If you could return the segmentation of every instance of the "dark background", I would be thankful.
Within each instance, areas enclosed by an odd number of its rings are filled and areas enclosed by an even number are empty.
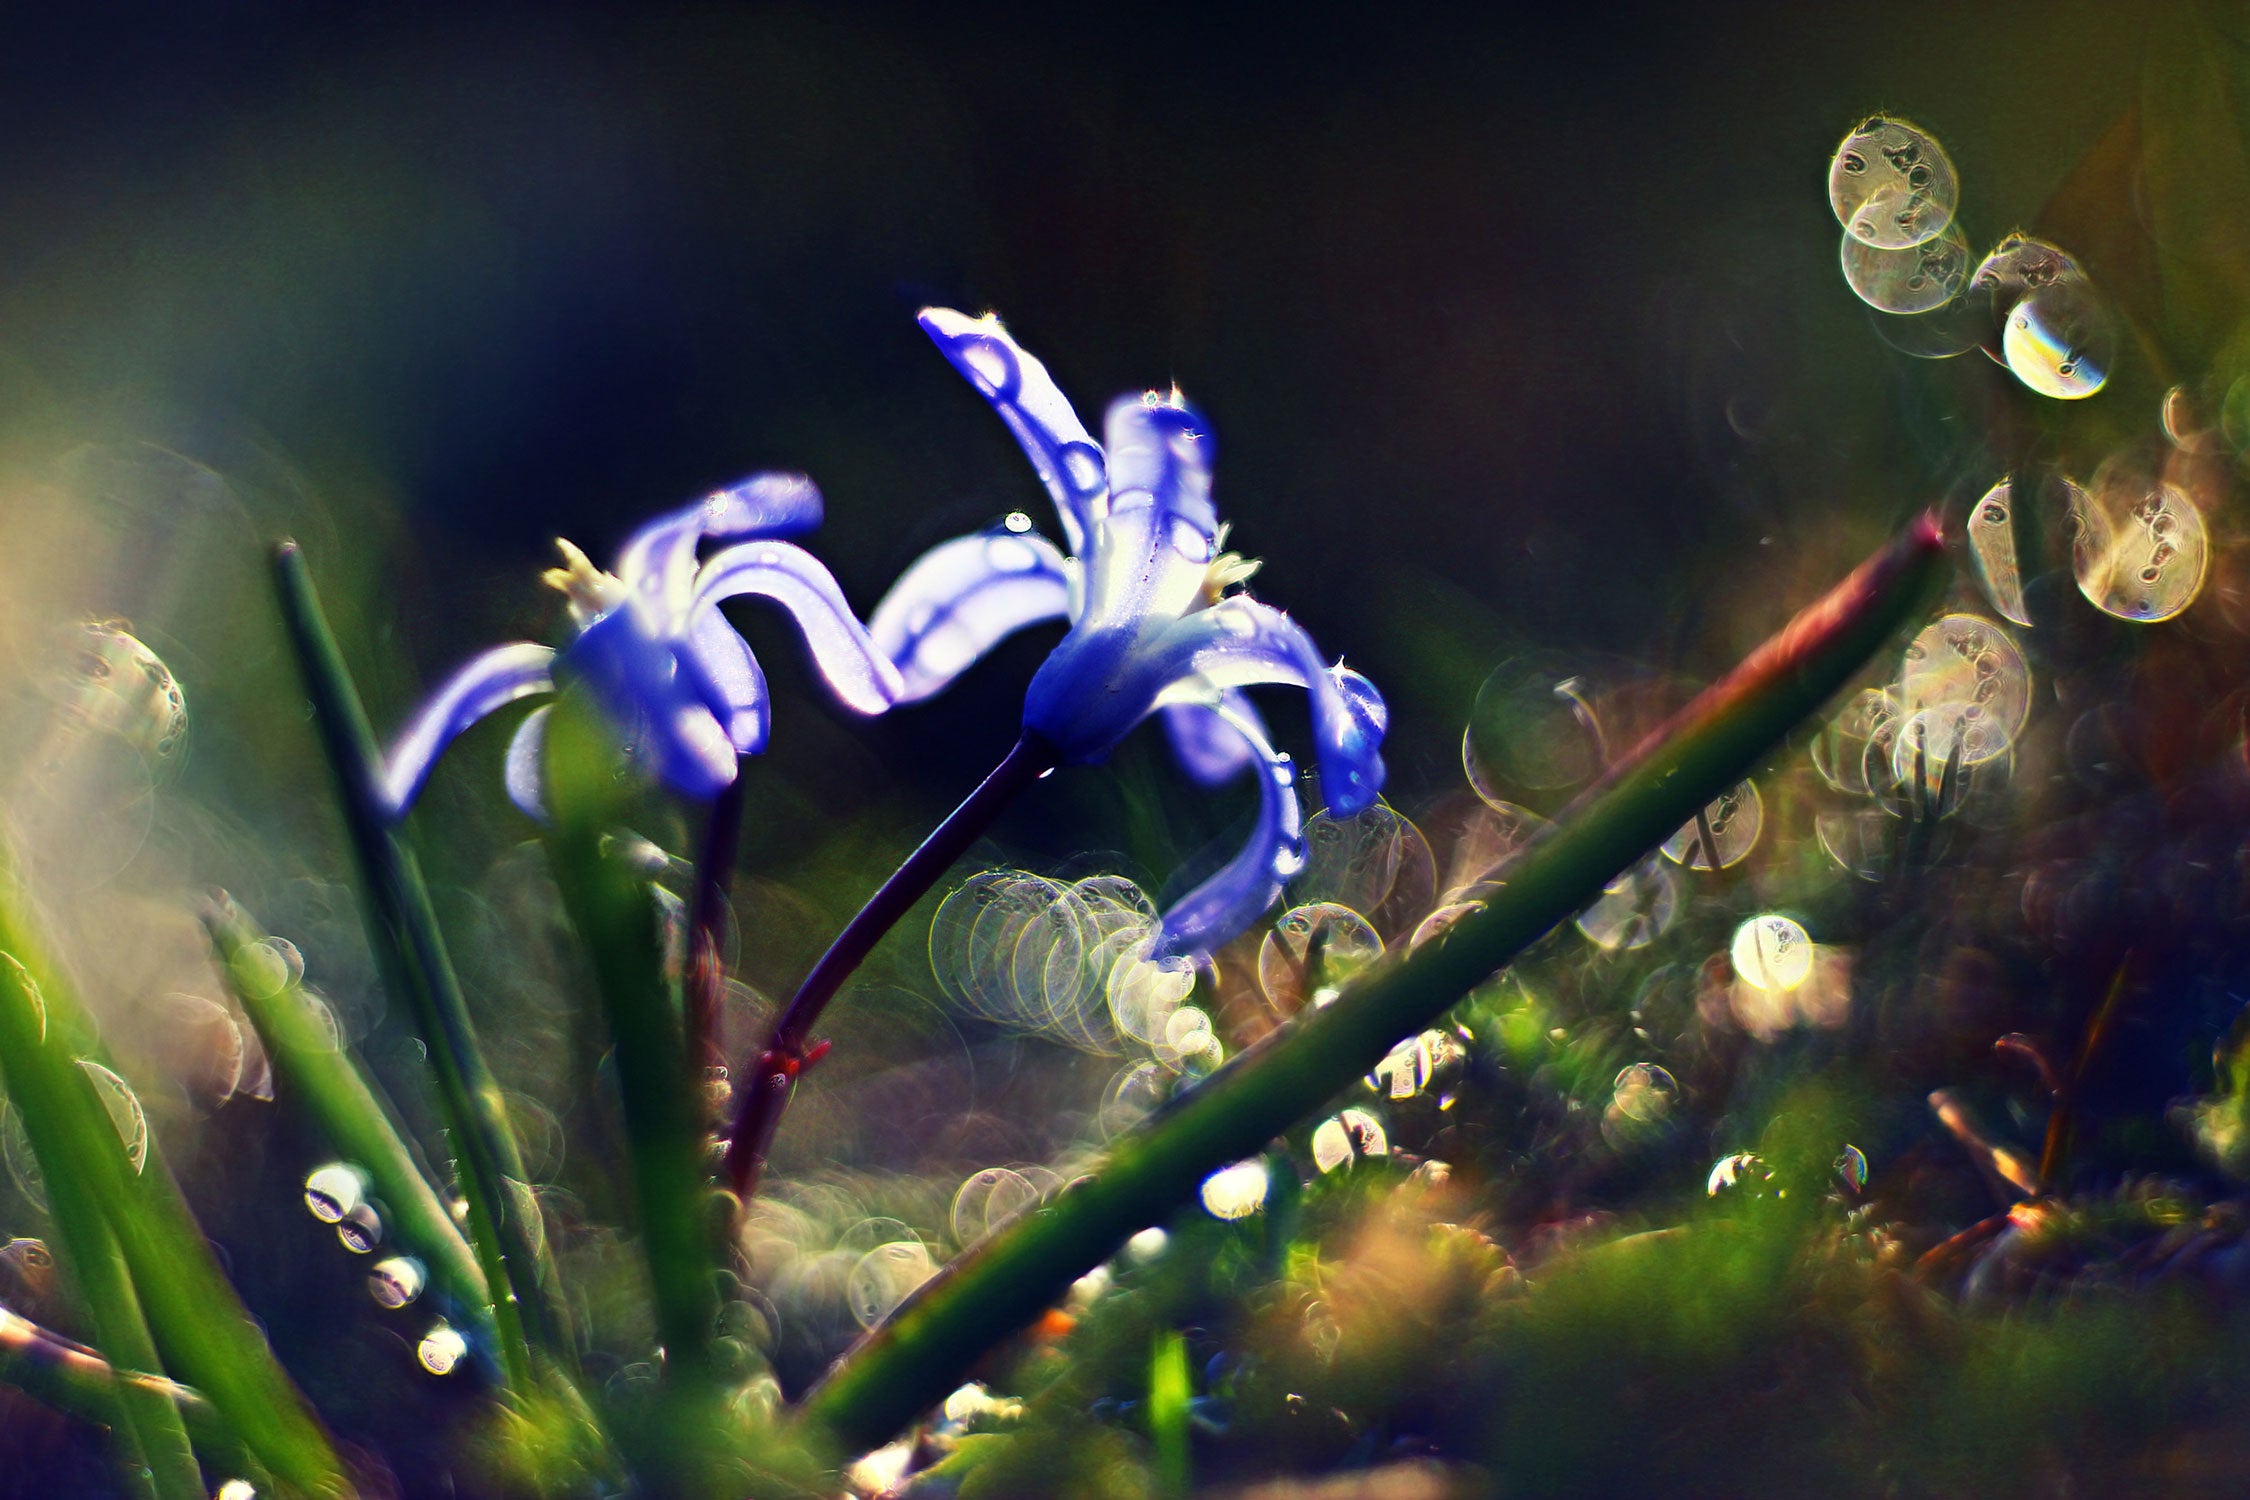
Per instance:
[[[531,576],[560,532],[603,557],[641,516],[762,465],[810,471],[830,500],[819,548],[863,610],[922,547],[1018,505],[1052,522],[1013,445],[911,324],[925,301],[999,310],[1092,418],[1116,391],[1177,380],[1217,424],[1220,498],[1241,549],[1269,560],[1258,587],[1387,686],[1400,713],[1401,772],[1437,781],[1484,655],[1511,634],[1604,647],[1708,672],[1907,508],[1991,477],[1970,412],[1997,371],[1911,362],[1884,346],[1837,274],[1824,164],[1846,127],[1874,107],[1910,114],[1952,149],[1973,240],[2026,220],[2137,88],[2141,8],[2047,4],[1484,10],[1481,15],[1126,7],[1043,10],[724,6],[410,13],[326,6],[150,8],[9,27],[0,48],[0,410],[29,467],[83,439],[157,441],[253,489],[246,470],[282,466],[335,530],[308,527],[324,566],[377,574],[414,683],[498,632],[557,628]],[[933,765],[947,794],[1003,746],[1028,654],[883,741]],[[751,622],[785,690],[796,677],[778,624]],[[774,755],[792,765],[799,716],[782,711]]]

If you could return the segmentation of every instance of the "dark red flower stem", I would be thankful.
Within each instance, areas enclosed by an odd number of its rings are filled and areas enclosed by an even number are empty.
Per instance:
[[[799,1074],[827,1049],[811,1041],[811,1031],[825,1007],[877,943],[944,874],[1019,793],[1057,767],[1059,755],[1051,745],[1027,732],[978,786],[897,869],[828,947],[782,1012],[764,1047],[744,1073],[726,1156],[728,1184],[745,1204],[754,1196],[772,1138]]]

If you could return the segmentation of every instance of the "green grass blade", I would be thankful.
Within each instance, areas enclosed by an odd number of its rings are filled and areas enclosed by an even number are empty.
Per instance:
[[[1159,1491],[1166,1496],[1187,1496],[1191,1491],[1189,1424],[1192,1389],[1185,1337],[1178,1330],[1166,1329],[1157,1336],[1152,1354],[1146,1411],[1153,1452],[1153,1468]]]
[[[489,1285],[502,1358],[511,1384],[531,1378],[529,1338],[568,1362],[572,1352],[565,1318],[537,1228],[529,1222],[525,1172],[498,1083],[485,1062],[416,860],[394,826],[380,814],[374,791],[381,754],[295,543],[284,543],[273,554],[277,599],[314,713],[316,728],[337,782],[344,819],[359,868],[367,931],[388,985],[408,1002],[426,1047],[469,1214],[469,1236]]]
[[[90,1090],[58,1091],[66,1110],[92,1105],[92,1116],[79,1133],[112,1143],[85,1174],[126,1263],[136,1295],[166,1369],[199,1390],[243,1445],[272,1476],[276,1493],[340,1497],[354,1490],[332,1445],[223,1272],[151,1138],[144,1168],[135,1174],[114,1145],[116,1135],[105,1108]],[[101,1061],[84,1009],[51,966],[38,957],[10,873],[0,869],[0,950],[17,955],[43,998],[50,1048]]]
[[[99,1346],[116,1366],[157,1377],[165,1373],[104,1208],[105,1185],[113,1196],[128,1165],[116,1130],[88,1078],[60,1036],[50,1036],[46,1005],[33,978],[13,956],[0,952],[0,1072],[40,1169],[63,1262],[83,1295]],[[110,1385],[120,1464],[134,1489],[157,1500],[202,1500],[201,1478],[179,1410],[169,1396],[141,1381]]]
[[[392,1117],[349,1053],[339,1046],[332,1023],[319,1015],[296,981],[276,972],[258,946],[262,935],[241,910],[222,894],[202,914],[221,967],[257,1032],[278,1077],[304,1105],[337,1153],[359,1166],[384,1204],[386,1228],[429,1265],[434,1282],[457,1301],[490,1317],[489,1286],[474,1253]]]
[[[617,1082],[631,1155],[637,1215],[670,1377],[697,1381],[708,1375],[718,1307],[713,1197],[702,1160],[696,1091],[702,1087],[701,1069],[688,1057],[681,1012],[665,970],[659,917],[650,885],[609,847],[613,813],[613,751],[580,703],[565,698],[550,717],[546,743],[548,798],[554,822],[548,850],[567,911],[589,954],[613,1043]]]
[[[926,1283],[836,1367],[805,1400],[802,1420],[849,1453],[875,1447],[956,1386],[979,1353],[1028,1323],[1131,1235],[1185,1202],[1211,1170],[1248,1156],[1370,1071],[1399,1039],[1426,1026],[1540,936],[1600,895],[1604,886],[1755,768],[1796,725],[1841,687],[1925,600],[1943,551],[1936,523],[1926,516],[1792,621],[1616,766],[1512,867],[1507,885],[1439,938],[1364,971],[1332,1002],[1247,1050],[1114,1145],[1097,1168]]]

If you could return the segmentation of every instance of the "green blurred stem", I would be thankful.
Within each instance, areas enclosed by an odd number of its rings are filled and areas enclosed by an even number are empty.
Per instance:
[[[322,1017],[294,978],[273,989],[270,966],[261,963],[258,948],[262,934],[222,891],[205,907],[202,917],[228,981],[252,1022],[279,1077],[312,1116],[334,1150],[364,1171],[385,1209],[386,1228],[429,1265],[435,1284],[459,1303],[476,1310],[490,1332],[491,1298],[487,1281],[473,1251],[403,1135],[352,1057],[338,1043],[333,1022]]]
[[[717,1318],[718,1232],[701,1151],[701,1064],[691,1055],[665,964],[661,922],[650,884],[611,849],[609,831],[615,820],[613,753],[607,736],[580,699],[567,695],[552,710],[546,734],[546,782],[553,821],[548,853],[565,906],[590,958],[613,1044],[616,1078],[630,1150],[643,1253],[650,1273],[668,1378],[698,1384],[707,1377]]]
[[[1146,1411],[1153,1451],[1155,1477],[1160,1494],[1180,1498],[1192,1492],[1189,1440],[1191,1385],[1186,1339],[1178,1330],[1166,1329],[1157,1334],[1152,1355]]]
[[[522,1385],[531,1378],[529,1339],[566,1361],[571,1357],[566,1324],[537,1232],[527,1221],[529,1194],[517,1192],[526,1179],[499,1085],[483,1058],[416,859],[378,803],[380,750],[320,606],[301,552],[293,542],[282,542],[273,555],[278,600],[337,787],[366,898],[362,905],[371,944],[391,988],[411,1004],[437,1084],[438,1100],[469,1212],[468,1231],[492,1296],[502,1361],[511,1384]]]
[[[152,1135],[144,1168],[134,1174],[114,1146],[117,1133],[89,1088],[57,1091],[75,1131],[89,1140],[107,1141],[111,1149],[90,1154],[84,1178],[95,1193],[130,1272],[133,1286],[165,1366],[200,1391],[235,1437],[271,1478],[260,1493],[343,1497],[353,1487],[319,1422],[284,1370],[228,1279],[164,1163],[160,1147]],[[49,1049],[66,1049],[70,1057],[101,1060],[89,1019],[57,971],[39,955],[13,874],[0,860],[0,949],[22,960],[28,980],[44,998]],[[83,1070],[70,1069],[84,1084]]]
[[[92,1082],[61,1045],[50,1045],[45,1003],[27,972],[11,955],[0,963],[0,1070],[41,1172],[64,1263],[84,1298],[97,1341],[111,1361],[128,1370],[162,1378],[164,1372],[128,1268],[105,1212],[98,1183],[115,1183],[128,1167],[120,1140]],[[202,1500],[201,1478],[180,1412],[169,1395],[141,1380],[110,1385],[121,1467],[134,1489],[157,1500]]]
[[[1828,699],[1925,602],[1943,551],[1937,524],[1925,515],[1616,764],[1511,867],[1507,884],[1442,935],[1355,975],[1336,999],[1245,1051],[1117,1142],[1094,1171],[958,1260],[922,1287],[836,1365],[804,1401],[800,1420],[848,1454],[878,1446],[956,1385],[980,1353],[1027,1324],[1132,1234],[1170,1213],[1213,1170],[1254,1153],[1374,1068],[1398,1040],[1425,1027],[1544,933],[1599,896],[1604,886],[1755,768],[1801,720]]]

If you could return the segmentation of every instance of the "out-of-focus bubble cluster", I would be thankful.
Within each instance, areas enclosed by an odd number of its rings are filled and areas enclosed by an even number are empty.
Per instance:
[[[1633,950],[1651,945],[1671,927],[1679,908],[1678,878],[1665,860],[1653,857],[1619,875],[1604,888],[1604,896],[1574,919],[1577,929],[1597,946],[1611,950]]]
[[[1810,977],[1813,965],[1813,944],[1802,926],[1793,919],[1777,914],[1764,914],[1743,923],[1736,929],[1730,948],[1730,958],[1740,979],[1758,989],[1777,992],[1795,989]]]
[[[2014,624],[2027,627],[2032,623],[2025,608],[2023,582],[2017,559],[2013,486],[2011,479],[2004,477],[1990,488],[1971,509],[1968,525],[1968,540],[1981,584],[1995,611]]]
[[[1602,1135],[1613,1146],[1625,1148],[1666,1130],[1681,1091],[1675,1075],[1660,1064],[1639,1061],[1622,1068],[1615,1077],[1602,1119]]]
[[[1280,1014],[1292,1014],[1303,1007],[1327,1005],[1344,982],[1383,954],[1384,944],[1372,925],[1356,911],[1333,902],[1293,907],[1277,919],[1260,944],[1257,978],[1268,1001]]]
[[[1156,908],[1130,879],[1106,874],[1068,883],[1017,870],[999,869],[978,874],[948,895],[932,920],[929,957],[942,990],[955,1005],[974,1016],[1090,1052],[1113,1053],[1127,1040],[1149,1045],[1169,1005],[1184,997],[1183,970],[1151,964],[1142,957],[1156,926]]]
[[[1367,1077],[1368,1086],[1392,1101],[1406,1100],[1449,1083],[1468,1055],[1461,1039],[1449,1031],[1432,1028],[1400,1041],[1376,1066]]]
[[[1388,1140],[1381,1122],[1367,1110],[1352,1108],[1324,1120],[1315,1129],[1309,1142],[1317,1169],[1328,1174],[1365,1158],[1388,1156]]]
[[[1879,882],[1907,856],[1926,861],[1943,853],[1949,838],[1944,820],[1995,801],[2009,782],[2014,750],[2033,706],[2033,678],[2020,650],[2002,625],[1972,613],[1950,613],[1921,629],[1906,647],[1893,683],[1859,690],[1821,727],[1809,747],[1812,765],[1826,786],[1872,805],[1817,810],[1814,819],[1816,841],[1837,866],[1866,880]],[[1978,503],[1980,510],[1993,504],[1997,490]]]
[[[1251,1158],[1217,1170],[1205,1178],[1199,1190],[1200,1201],[1207,1212],[1223,1221],[1249,1217],[1264,1207],[1270,1188],[1270,1171],[1263,1158]]]
[[[1763,826],[1763,801],[1754,783],[1745,781],[1706,806],[1696,819],[1687,824],[1662,845],[1663,854],[1674,863],[1696,869],[1715,870],[1730,868],[1744,860],[1755,846]]]
[[[846,1292],[853,1316],[864,1327],[872,1327],[883,1320],[901,1301],[935,1273],[937,1266],[928,1248],[918,1238],[886,1242],[866,1252],[855,1265],[847,1282]]]
[[[2071,256],[2052,245],[2019,232],[2007,235],[1979,261],[1958,221],[1959,185],[1950,159],[1934,136],[1904,121],[1877,115],[1856,126],[1830,159],[1829,202],[1844,230],[1839,249],[1842,274],[1855,295],[1884,317],[1878,328],[1888,343],[1918,358],[1947,358],[1982,346],[2027,389],[2053,400],[2080,400],[2102,390],[2115,367],[2121,337],[2116,313]]]
[[[1499,805],[1525,793],[1570,788],[1591,779],[1605,764],[1609,751],[1590,699],[1591,688],[1564,659],[1547,653],[1513,658],[1492,671],[1480,689],[1463,737],[1463,761],[1470,784],[1485,801]]]
[[[1025,1173],[1006,1167],[988,1167],[969,1176],[958,1188],[952,1200],[949,1217],[954,1239],[962,1246],[970,1245],[996,1230],[1039,1202],[1040,1190]]]
[[[1304,830],[1305,864],[1288,886],[1288,899],[1297,907],[1327,903],[1362,913],[1374,913],[1389,898],[1400,875],[1402,861],[1409,852],[1409,823],[1389,807],[1379,802],[1357,814],[1343,818],[1326,809],[1307,820]]]
[[[2105,614],[2132,622],[2149,623],[2170,619],[2186,609],[2202,588],[2208,564],[2209,544],[2202,512],[2182,489],[2128,461],[2106,464],[2090,486],[2075,493],[2072,512],[2074,574],[2082,595]]]
[[[50,707],[42,723],[29,727],[6,790],[12,831],[24,858],[37,868],[44,888],[77,891],[93,890],[112,882],[142,850],[152,824],[157,789],[176,773],[184,753],[188,720],[184,694],[167,665],[121,621],[107,620],[86,623],[56,637],[48,668],[34,679]]]
[[[1951,225],[1958,199],[1958,183],[1950,158],[1934,137],[1907,121],[1877,115],[1861,122],[1840,144],[1831,161],[1828,187],[1831,206],[1850,239],[1873,247],[1895,249],[1919,245],[1939,235]]]

